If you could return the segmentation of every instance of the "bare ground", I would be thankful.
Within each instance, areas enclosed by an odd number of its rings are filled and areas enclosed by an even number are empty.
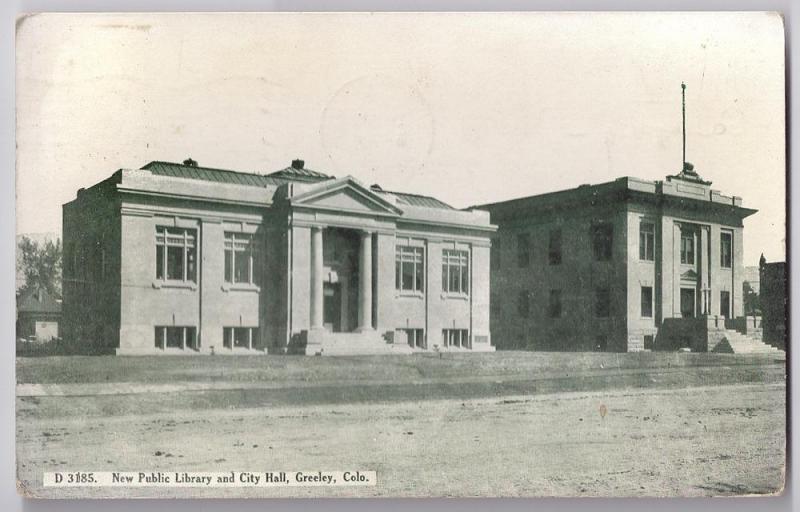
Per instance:
[[[541,382],[532,389],[493,384],[488,392],[479,378],[475,386],[463,378],[442,388],[442,382],[396,384],[404,390],[393,395],[385,384],[363,391],[352,402],[327,381],[318,392],[300,393],[306,400],[253,401],[245,397],[272,393],[261,389],[129,393],[118,395],[27,396],[17,398],[18,478],[25,492],[39,496],[293,496],[697,496],[776,493],[782,489],[785,448],[785,390],[783,365],[765,359],[746,384],[730,384],[725,375],[745,376],[730,357],[712,371],[692,366],[661,373],[649,367],[639,371],[648,377],[619,380],[619,367],[608,380],[591,380],[573,372],[571,391],[553,391]],[[42,489],[42,472],[64,470],[122,471],[157,470],[194,471],[283,471],[316,470],[377,470],[379,484],[374,487],[349,488],[167,489]],[[193,407],[173,407],[184,398],[193,402]],[[428,399],[409,399],[415,391]]]

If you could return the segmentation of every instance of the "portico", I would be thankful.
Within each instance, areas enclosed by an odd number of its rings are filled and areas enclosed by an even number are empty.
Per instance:
[[[481,268],[488,263],[489,234],[492,229],[484,212],[423,208],[400,204],[397,197],[376,187],[365,187],[353,178],[347,177],[320,183],[294,184],[286,188],[290,241],[289,265],[291,269],[290,293],[291,307],[289,352],[302,351],[307,354],[409,352],[415,350],[491,350],[488,335],[488,289],[479,273],[442,284],[444,254],[458,254],[464,268]],[[410,247],[416,247],[413,266],[404,266]],[[451,290],[444,289],[450,282],[459,284]],[[480,333],[476,344],[471,334]]]
[[[373,321],[373,282],[372,261],[373,232],[365,230],[358,230],[358,265],[355,269],[346,261],[340,261],[335,250],[326,265],[324,234],[326,228],[322,226],[312,226],[310,248],[311,257],[310,284],[310,329],[315,330],[327,329],[334,332],[348,332],[352,330],[359,332],[374,330]],[[357,299],[356,303],[357,319],[357,328],[349,329],[349,285],[353,275],[357,275]],[[339,308],[326,307],[326,297],[338,297],[332,300]],[[326,294],[325,284],[339,284],[338,290],[331,287],[331,293]],[[326,322],[325,311],[330,311],[331,322]],[[336,314],[341,315],[337,323],[333,321]],[[339,328],[330,328],[325,325],[337,324]]]

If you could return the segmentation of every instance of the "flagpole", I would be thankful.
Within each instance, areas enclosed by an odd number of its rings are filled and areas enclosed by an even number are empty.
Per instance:
[[[682,170],[685,169],[686,157],[686,123],[685,100],[685,93],[686,85],[682,81],[681,85],[682,91],[682,153],[683,159],[681,167]]]

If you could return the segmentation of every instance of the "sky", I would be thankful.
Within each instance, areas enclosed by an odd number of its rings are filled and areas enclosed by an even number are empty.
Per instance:
[[[308,168],[338,176],[351,175],[366,184],[380,183],[384,189],[433,195],[458,208],[632,176],[656,181],[681,171],[681,81],[687,84],[687,161],[722,194],[743,196],[744,205],[760,211],[745,221],[745,265],[756,265],[762,252],[769,262],[785,260],[785,130],[783,25],[779,15],[759,13],[256,14],[38,14],[17,21],[17,233],[61,232],[61,205],[73,199],[78,188],[91,186],[121,168],[138,168],[152,160],[181,161],[190,156],[204,166],[267,173],[287,167],[293,158],[304,159]]]

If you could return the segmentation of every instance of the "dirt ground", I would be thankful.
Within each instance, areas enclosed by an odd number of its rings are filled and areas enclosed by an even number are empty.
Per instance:
[[[466,397],[445,393],[437,398],[411,400],[405,391],[392,400],[341,400],[341,393],[321,394],[316,399],[296,404],[284,399],[270,404],[236,400],[244,390],[224,390],[224,399],[199,399],[195,396],[219,391],[128,392],[118,395],[22,396],[17,399],[17,438],[19,487],[35,496],[260,496],[702,496],[776,493],[782,488],[785,447],[785,389],[783,365],[764,360],[762,369],[743,384],[730,384],[722,376],[735,365],[714,365],[716,372],[691,380],[702,368],[685,367],[680,374],[641,370],[649,378],[593,390],[594,381],[571,375],[585,390],[523,392],[516,385]],[[376,470],[379,484],[373,487],[214,489],[85,488],[77,490],[41,488],[42,472],[62,470],[121,471],[286,471],[321,470]],[[206,404],[201,408],[149,408],[150,404],[180,400],[184,394]],[[270,394],[270,390],[250,389],[250,393]],[[699,382],[689,387],[675,385],[680,382]],[[459,384],[469,390],[468,378]]]

